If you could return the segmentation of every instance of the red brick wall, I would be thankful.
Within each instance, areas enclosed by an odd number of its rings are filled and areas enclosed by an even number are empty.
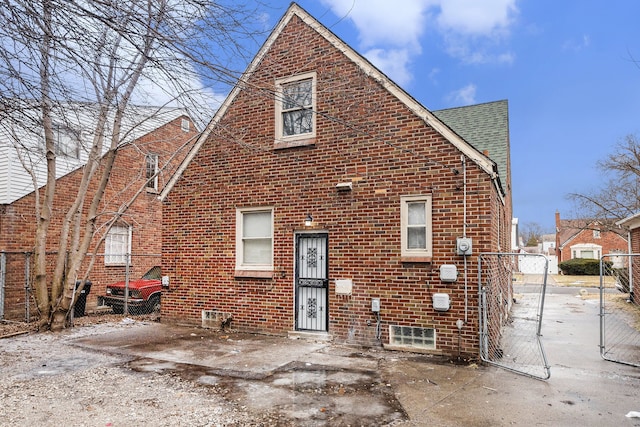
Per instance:
[[[163,295],[162,320],[199,323],[202,308],[232,312],[234,328],[280,334],[294,330],[294,234],[304,229],[304,218],[311,213],[317,228],[329,233],[329,331],[337,341],[375,345],[375,316],[370,312],[371,298],[381,298],[382,342],[388,341],[388,324],[437,328],[439,350],[458,355],[456,319],[464,319],[464,291],[463,258],[454,254],[456,238],[463,235],[463,186],[461,153],[322,38],[295,19],[285,29],[166,199],[163,220],[163,270],[171,278],[171,290]],[[313,146],[274,150],[274,79],[312,71],[317,72],[317,134]],[[274,277],[269,279],[234,278],[236,207],[274,206]],[[494,186],[475,163],[467,161],[467,235],[474,240],[474,253],[498,250],[498,221],[506,245],[510,236]],[[433,200],[433,263],[402,263],[400,256],[400,195],[432,194]],[[468,259],[469,324],[463,329],[462,354],[477,354],[477,257]],[[439,267],[443,264],[456,264],[461,274],[457,283],[445,284],[439,280]],[[437,292],[450,293],[452,308],[440,314],[432,308],[432,295]],[[352,296],[335,296],[334,279],[353,279]],[[353,191],[338,194],[335,184],[353,180]]]
[[[118,207],[132,199],[136,191],[145,184],[145,154],[152,153],[159,154],[159,167],[167,165],[166,170],[160,174],[159,187],[164,185],[186,153],[186,149],[178,150],[197,133],[192,123],[190,132],[182,132],[181,127],[181,117],[171,122],[143,136],[118,152],[112,171],[109,183],[100,208],[95,241],[106,232],[104,226],[113,216]],[[154,265],[160,265],[162,209],[157,193],[144,191],[122,216],[122,223],[132,226],[132,260],[131,275],[138,278]],[[0,224],[0,249],[12,253],[12,259],[23,256],[17,253],[33,251],[36,226],[34,192],[5,207]],[[49,251],[57,253],[62,221],[76,194],[83,170],[79,169],[57,180],[55,198],[47,245]],[[106,285],[115,281],[124,280],[125,266],[105,266],[104,258],[99,255],[89,276],[93,284],[88,299],[88,305],[94,305],[98,295],[104,295]],[[24,271],[21,267],[12,270],[10,285],[6,288],[7,302],[5,309],[5,319],[24,319]],[[48,260],[49,265],[54,266],[56,253],[51,253]],[[93,195],[97,184],[95,179],[89,191]],[[87,197],[85,208],[89,205],[92,197]],[[97,253],[102,254],[104,250],[101,246]]]
[[[606,255],[615,251],[621,251],[625,253],[628,251],[628,244],[625,238],[614,232],[608,231],[602,231],[600,234],[600,238],[594,238],[593,229],[587,229],[579,231],[578,234],[569,241],[564,243],[564,246],[558,255],[559,262],[566,261],[573,258],[571,246],[579,244],[594,244],[602,246],[601,255]]]

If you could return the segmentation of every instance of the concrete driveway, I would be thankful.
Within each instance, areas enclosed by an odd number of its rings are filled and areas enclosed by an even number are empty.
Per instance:
[[[75,343],[82,347],[130,356],[129,366],[134,369],[179,375],[200,383],[228,388],[228,398],[240,401],[252,412],[276,411],[292,425],[497,426],[640,426],[640,418],[625,417],[631,411],[640,411],[640,369],[601,360],[599,353],[599,334],[598,299],[582,298],[577,288],[567,294],[566,289],[550,286],[547,290],[543,327],[543,343],[551,368],[551,378],[544,382],[489,366],[443,363],[425,355],[341,346],[325,342],[256,335],[214,333],[203,329],[151,324],[128,331],[79,339]]]

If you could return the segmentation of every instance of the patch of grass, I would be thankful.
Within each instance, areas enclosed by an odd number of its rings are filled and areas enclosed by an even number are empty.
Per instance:
[[[551,275],[556,284],[560,286],[575,287],[600,287],[600,276],[583,276],[561,275]],[[604,282],[605,288],[611,288],[615,287],[616,279],[608,276],[604,278]]]
[[[628,301],[628,294],[610,294],[606,296],[606,300],[605,304],[613,304],[617,310],[618,310],[629,315],[628,322],[630,326],[640,332],[640,306],[637,302],[633,303]]]

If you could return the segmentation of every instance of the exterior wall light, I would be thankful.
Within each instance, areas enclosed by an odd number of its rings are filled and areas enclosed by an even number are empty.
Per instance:
[[[308,214],[306,218],[304,223],[306,227],[310,227],[311,226],[313,221],[313,216],[312,218],[311,214]]]

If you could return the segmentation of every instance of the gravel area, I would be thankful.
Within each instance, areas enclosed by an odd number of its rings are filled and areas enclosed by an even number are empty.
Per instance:
[[[235,402],[226,400],[222,389],[185,380],[177,376],[152,372],[141,372],[130,369],[126,357],[89,351],[72,345],[72,340],[84,336],[108,333],[120,328],[135,328],[151,320],[124,318],[120,316],[101,316],[76,319],[75,326],[60,333],[33,333],[33,325],[3,322],[0,326],[0,374],[0,423],[4,426],[51,426],[55,425],[94,426],[237,426],[287,425],[267,419],[258,419]]]

